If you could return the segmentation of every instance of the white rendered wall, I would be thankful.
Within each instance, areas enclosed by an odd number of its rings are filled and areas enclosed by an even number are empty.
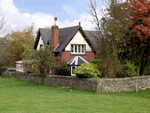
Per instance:
[[[92,51],[91,48],[82,35],[82,34],[78,31],[68,45],[66,46],[65,51],[71,51],[71,44],[85,44],[86,46],[86,51]]]
[[[42,41],[42,36],[40,36],[40,38],[37,48],[38,51],[40,48],[40,44],[43,44],[44,47],[43,39]]]

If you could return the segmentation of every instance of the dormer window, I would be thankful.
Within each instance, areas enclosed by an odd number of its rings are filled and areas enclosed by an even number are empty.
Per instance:
[[[85,54],[85,45],[81,45],[73,44],[71,46],[71,54]]]

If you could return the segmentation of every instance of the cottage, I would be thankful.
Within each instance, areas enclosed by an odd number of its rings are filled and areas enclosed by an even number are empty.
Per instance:
[[[44,45],[50,45],[51,47],[51,49],[55,55],[60,57],[60,64],[61,66],[63,62],[67,63],[70,68],[71,74],[73,76],[74,76],[73,71],[76,67],[81,65],[83,63],[91,63],[91,62],[95,57],[95,52],[91,39],[93,37],[89,37],[86,35],[90,33],[88,31],[84,31],[81,26],[81,22],[79,22],[79,25],[75,26],[68,27],[64,28],[59,28],[57,25],[57,17],[55,17],[54,20],[54,26],[52,26],[50,30],[50,28],[39,28],[37,36],[35,41],[34,48],[35,50],[39,50],[39,49],[44,47]],[[55,70],[51,70],[51,74],[55,74],[56,73]]]

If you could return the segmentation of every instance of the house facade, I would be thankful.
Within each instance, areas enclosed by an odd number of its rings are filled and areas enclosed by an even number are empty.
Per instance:
[[[44,45],[50,45],[51,47],[51,49],[55,55],[60,57],[59,61],[61,66],[63,63],[67,63],[70,68],[71,74],[73,77],[74,75],[73,70],[77,67],[81,65],[83,63],[91,63],[91,62],[95,57],[95,52],[93,44],[89,37],[87,36],[87,32],[89,31],[84,31],[81,26],[81,24],[79,21],[79,25],[70,27],[63,28],[59,28],[57,25],[57,17],[55,17],[54,20],[54,26],[52,26],[50,30],[50,28],[39,28],[37,36],[35,41],[34,48],[35,50],[39,50],[39,49],[44,47]],[[56,72],[55,70],[51,70],[51,74],[56,74]]]

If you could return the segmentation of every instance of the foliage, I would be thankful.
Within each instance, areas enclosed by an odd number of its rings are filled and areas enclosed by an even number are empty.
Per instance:
[[[130,16],[127,18],[131,18],[129,22],[132,26],[131,26],[130,30],[132,30],[132,34],[130,40],[128,44],[129,46],[128,50],[132,50],[128,52],[130,60],[132,60],[135,64],[137,68],[138,75],[144,75],[145,72],[147,67],[150,63],[150,53],[149,48],[150,50],[150,19],[149,21],[150,13],[150,2],[149,2],[146,0],[142,0],[136,1],[130,0],[125,3],[128,4],[128,8],[130,11]]]
[[[52,52],[51,50],[50,52],[50,46],[46,45],[48,46],[44,46],[44,48],[41,48],[41,49],[37,51],[33,49],[26,49],[24,53],[23,52],[23,56],[24,64],[22,64],[26,67],[25,70],[26,74],[29,71],[31,71],[35,73],[36,74],[40,74],[42,78],[41,77],[41,81],[40,85],[43,85],[44,80],[46,76],[49,72],[49,71],[58,67],[57,56],[56,58]]]
[[[70,70],[66,63],[62,63],[64,64],[57,70],[57,75],[59,75],[70,76]]]
[[[121,74],[121,76],[119,76],[119,75],[118,73],[118,77],[127,77],[137,76],[136,67],[135,65],[130,63],[131,62],[128,62],[124,65],[123,70]]]
[[[92,62],[94,64],[98,64],[102,62],[102,60],[100,59],[93,59]]]
[[[150,65],[149,65],[146,70],[145,73],[145,75],[150,75]]]
[[[0,67],[3,66],[3,67],[9,64],[9,54],[6,48],[7,46],[6,45],[7,39],[5,38],[0,38]]]
[[[0,67],[0,76],[8,69],[6,68]]]
[[[121,73],[123,65],[122,63],[124,59],[129,60],[135,64],[136,66],[138,75],[144,75],[145,72],[147,67],[150,63],[150,50],[149,52],[150,46],[150,21],[149,17],[150,13],[150,3],[146,0],[125,0],[127,1],[120,0],[122,1],[116,0],[105,0],[106,5],[105,3],[107,13],[106,14],[104,10],[100,10],[103,14],[101,19],[99,18],[99,14],[97,9],[97,5],[95,0],[91,0],[90,7],[91,8],[89,12],[92,16],[94,18],[93,22],[95,25],[96,31],[98,31],[97,35],[95,36],[96,42],[100,42],[98,43],[97,56],[97,58],[101,58],[103,61],[102,65],[105,75],[105,77],[115,77],[116,73]],[[101,45],[104,43],[105,47]]]
[[[118,53],[124,51],[121,47],[123,46],[128,39],[128,37],[125,37],[125,34],[129,26],[129,25],[124,18],[125,16],[129,14],[129,11],[125,11],[125,9],[122,9],[122,8],[119,4],[118,0],[106,0],[106,9],[97,10],[97,4],[95,0],[91,0],[90,5],[90,10],[88,11],[91,15],[93,18],[93,22],[95,25],[96,35],[92,35],[95,39],[97,44],[96,45],[98,46],[96,50],[97,52],[97,58],[98,58],[102,59],[103,63],[102,61],[98,66],[103,72],[105,77],[116,77],[117,72],[118,73],[121,73],[123,65],[121,63],[119,58],[118,57]],[[99,11],[103,13],[103,15],[100,15],[99,16]],[[104,12],[107,11],[107,13]],[[102,16],[102,18],[98,18],[101,17]],[[123,13],[124,15],[121,14]]]
[[[103,67],[104,69],[103,64],[103,63],[102,59],[94,59],[93,58],[92,63],[97,65],[97,69],[101,72],[103,73],[101,75],[97,75],[102,78],[102,77],[106,76],[104,74],[105,69],[104,71]]]
[[[12,40],[8,40],[6,44],[6,47],[5,51],[8,52],[8,60],[9,64],[7,65],[14,66],[15,66],[15,61],[18,61],[22,60],[22,55],[26,48],[31,48],[29,49],[33,48],[34,40],[34,26],[32,25],[30,26],[28,26],[23,29],[23,31],[18,30],[16,31],[12,31],[11,34],[7,35],[9,36],[13,39]]]
[[[81,64],[81,66],[80,66],[75,69],[74,70],[74,75],[75,73],[77,77],[82,78],[97,78],[99,74],[100,75],[103,73],[97,69],[97,65],[91,63],[91,64],[84,63],[86,64]]]
[[[0,67],[4,65],[5,64],[7,64],[8,56],[8,52],[6,50],[6,46],[5,41],[6,43],[6,38],[2,37],[4,38],[0,37]],[[0,18],[0,34],[4,33],[6,30],[5,28],[4,30],[4,27],[6,22],[4,18],[5,17],[1,15]],[[1,6],[0,9],[1,11]]]

